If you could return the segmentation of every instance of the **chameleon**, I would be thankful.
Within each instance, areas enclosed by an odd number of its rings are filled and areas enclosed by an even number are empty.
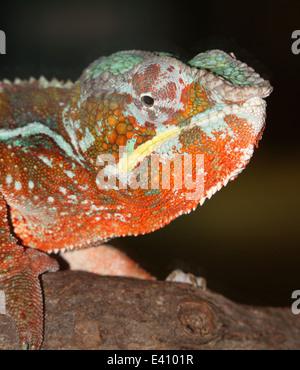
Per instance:
[[[0,87],[0,289],[5,292],[7,313],[14,317],[20,348],[40,349],[43,339],[43,303],[39,275],[47,271],[57,271],[58,265],[49,253],[82,248],[105,242],[116,237],[149,233],[164,226],[180,215],[190,212],[237,176],[247,165],[262,135],[265,126],[266,104],[264,99],[273,91],[270,83],[259,76],[252,68],[237,60],[235,56],[219,50],[211,50],[200,53],[185,63],[168,53],[132,50],[119,52],[98,59],[88,66],[76,82],[40,79],[1,81]]]

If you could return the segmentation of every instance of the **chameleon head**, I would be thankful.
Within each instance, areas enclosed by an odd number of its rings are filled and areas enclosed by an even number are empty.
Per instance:
[[[99,155],[108,154],[114,158],[115,164],[109,165],[106,173],[126,174],[130,182],[135,169],[139,167],[145,158],[156,155],[165,163],[173,161],[175,157],[182,157],[201,155],[203,168],[198,171],[204,176],[205,185],[199,201],[209,197],[240,172],[248,162],[255,146],[263,131],[266,105],[263,99],[271,93],[272,89],[268,81],[264,80],[251,68],[222,51],[213,50],[204,53],[200,53],[186,64],[165,54],[140,51],[125,51],[98,59],[85,70],[80,80],[81,95],[80,100],[80,149],[93,165],[99,164]],[[194,167],[191,171],[191,177],[195,178],[195,171]],[[150,176],[146,176],[145,181],[149,180]],[[151,186],[148,181],[148,190]]]

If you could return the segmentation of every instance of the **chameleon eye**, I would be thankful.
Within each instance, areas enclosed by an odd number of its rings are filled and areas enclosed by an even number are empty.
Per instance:
[[[157,124],[170,120],[178,110],[182,109],[181,95],[184,87],[180,81],[181,70],[168,61],[158,58],[150,59],[140,63],[139,68],[135,70],[131,80],[130,80],[130,94],[134,103],[129,109],[133,110],[132,115],[136,117],[140,122],[149,122]]]
[[[154,104],[154,100],[151,96],[147,95],[145,95],[141,97],[141,100],[143,104],[147,107],[152,107]]]

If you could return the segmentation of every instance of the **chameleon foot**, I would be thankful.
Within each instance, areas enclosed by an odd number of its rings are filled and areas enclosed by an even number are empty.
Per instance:
[[[19,340],[20,349],[39,349],[42,343],[43,337],[43,302],[40,284],[38,276],[46,271],[56,271],[58,268],[58,263],[43,253],[35,250],[27,249],[23,254],[22,258],[14,270],[0,279],[0,287],[4,290],[5,294],[6,307],[7,313],[14,317]]]
[[[167,276],[166,281],[178,282],[190,284],[197,288],[198,287],[204,290],[205,292],[206,288],[206,279],[205,279],[201,277],[197,277],[190,273],[184,273],[181,269],[177,269],[173,271]]]

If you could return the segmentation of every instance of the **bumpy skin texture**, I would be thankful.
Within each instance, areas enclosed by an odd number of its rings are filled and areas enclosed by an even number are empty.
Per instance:
[[[119,236],[147,233],[164,226],[179,215],[189,212],[238,175],[248,162],[263,130],[265,119],[265,103],[263,98],[269,95],[272,89],[268,81],[263,80],[249,67],[222,51],[214,50],[197,55],[187,65],[165,54],[140,51],[125,51],[98,59],[87,68],[77,82],[64,84],[54,80],[49,82],[44,79],[0,83],[0,225],[1,229],[0,264],[0,288],[5,289],[8,311],[16,320],[21,346],[28,348],[39,348],[42,342],[42,300],[38,277],[44,271],[57,269],[56,263],[43,252],[48,252],[89,246]],[[165,166],[170,166],[172,177],[167,187],[162,186]],[[177,167],[176,161],[183,158],[186,167]],[[180,175],[176,178],[175,173],[178,168]],[[156,161],[160,161],[161,165],[155,166]],[[156,160],[151,164],[150,157]]]

